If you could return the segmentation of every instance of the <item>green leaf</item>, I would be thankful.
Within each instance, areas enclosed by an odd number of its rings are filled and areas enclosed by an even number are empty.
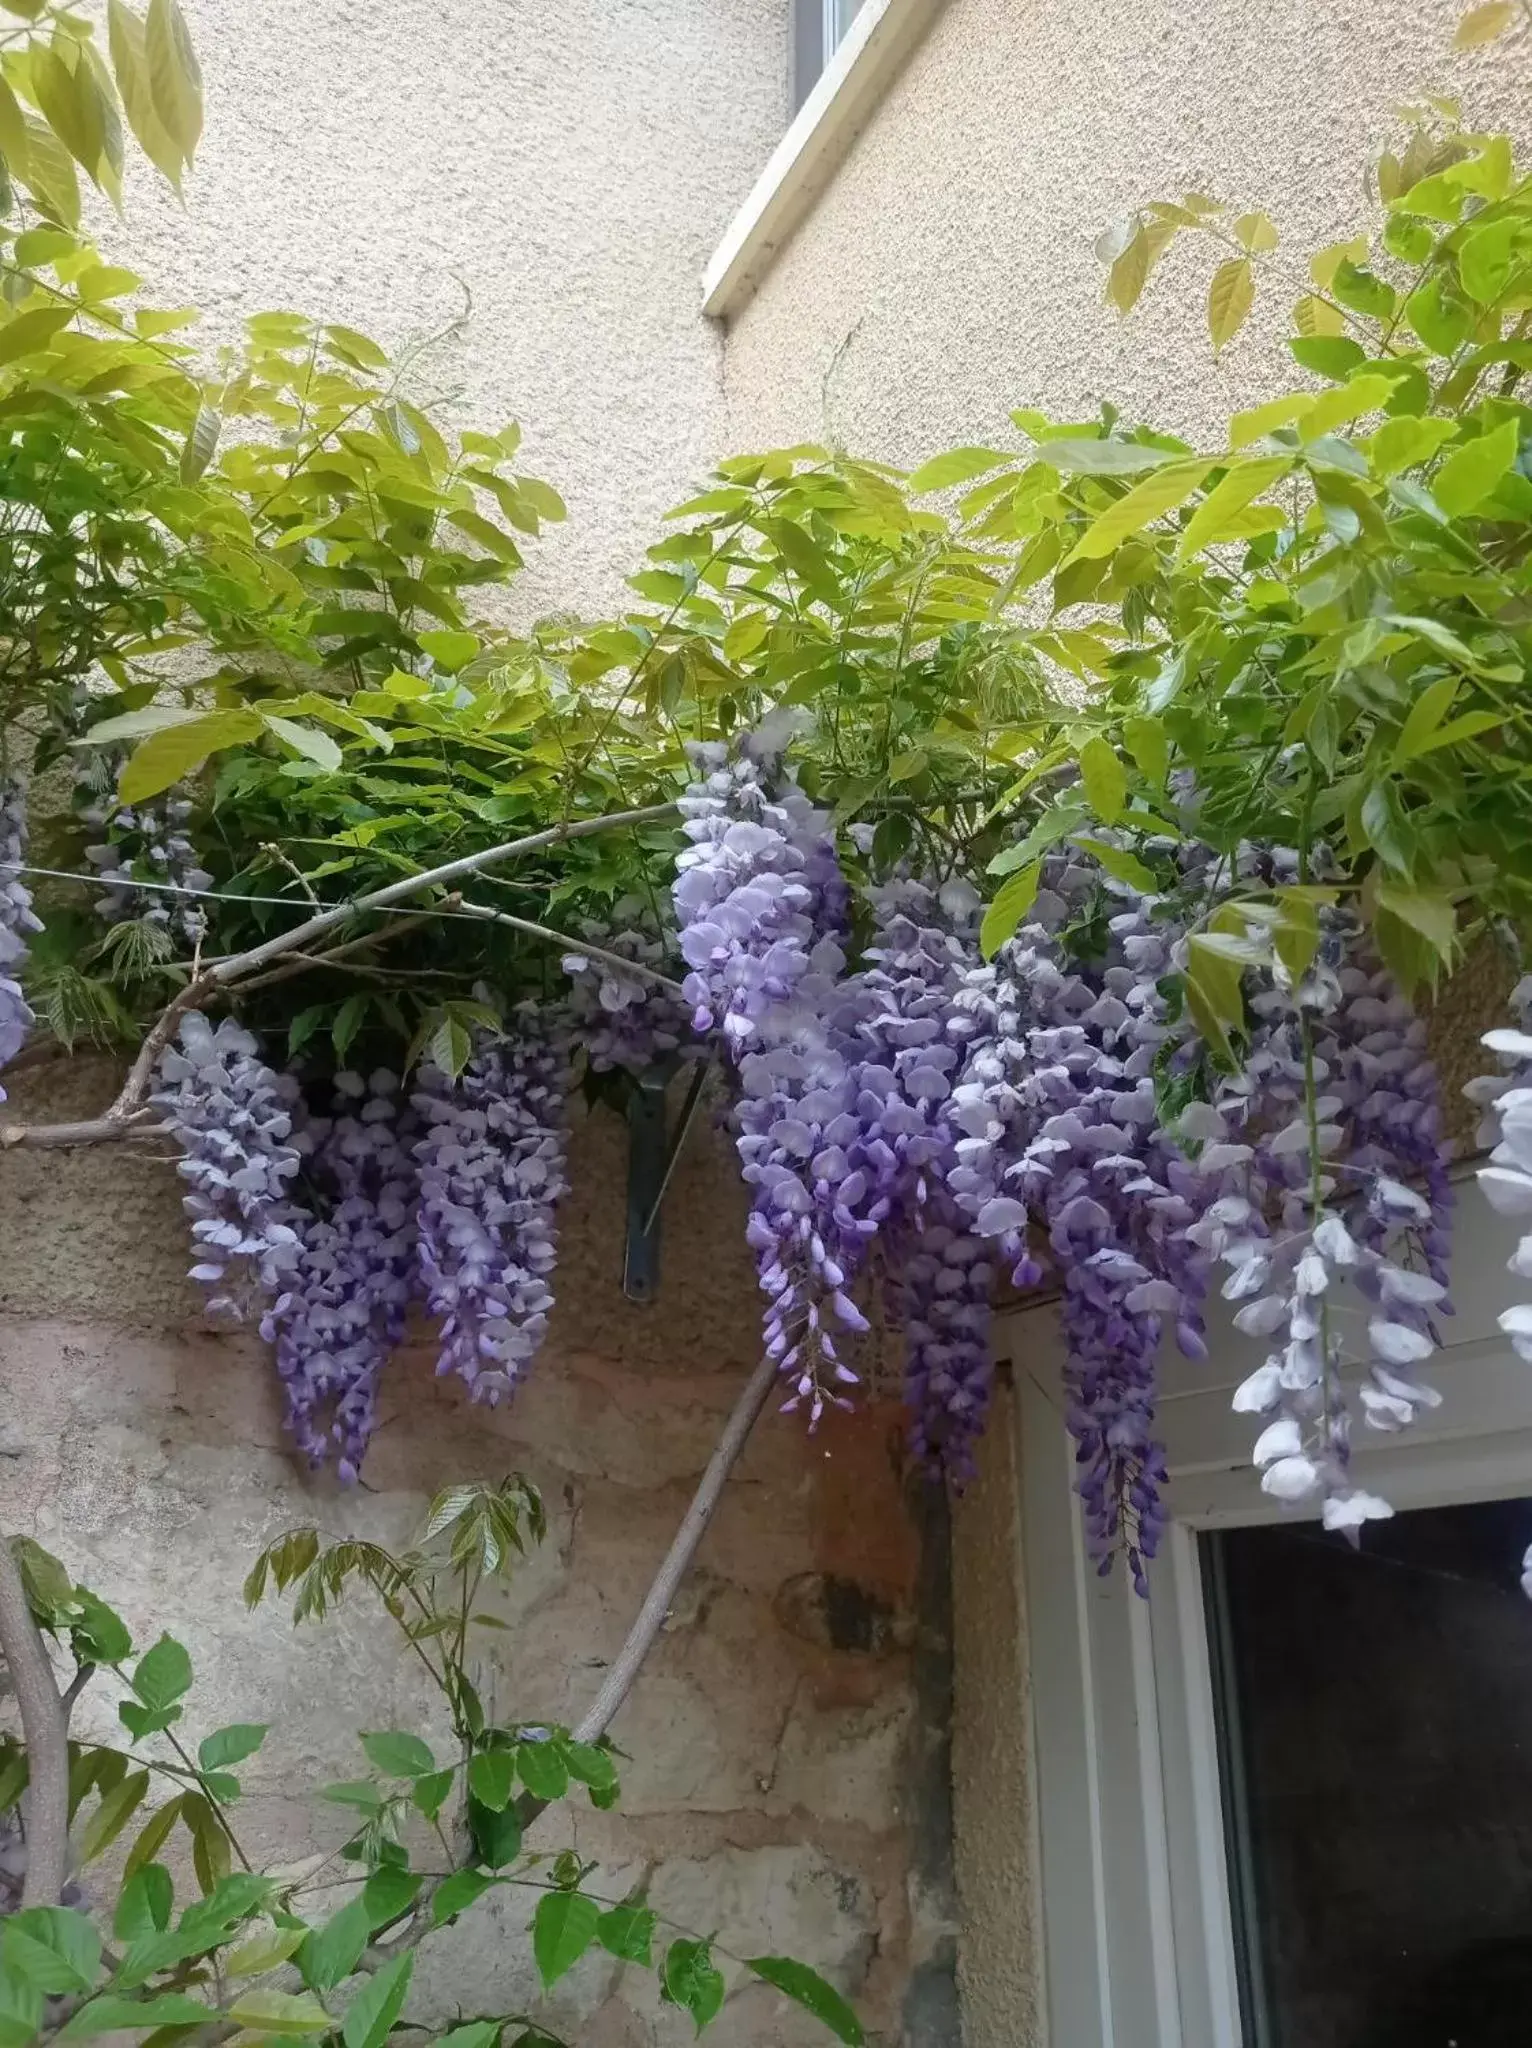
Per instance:
[[[407,1952],[387,1964],[368,1980],[347,2011],[341,2027],[345,2048],[381,2048],[401,2012],[408,1992],[414,1961],[413,1952]]]
[[[1452,898],[1443,892],[1412,889],[1386,881],[1379,884],[1376,899],[1380,908],[1424,937],[1443,961],[1450,964],[1457,949],[1457,911]]]
[[[364,1884],[361,1896],[372,1929],[376,1930],[389,1924],[409,1909],[418,1895],[424,1880],[423,1873],[401,1868],[393,1864],[382,1864],[371,1872]]]
[[[456,1871],[445,1879],[432,1896],[430,1901],[433,1926],[439,1927],[469,1907],[499,1881],[489,1872],[472,1867]]]
[[[438,1767],[430,1747],[418,1736],[406,1731],[383,1731],[362,1734],[361,1743],[374,1768],[388,1776],[411,1779],[435,1772]]]
[[[596,1939],[601,1911],[596,1901],[577,1891],[548,1892],[539,1902],[533,1920],[533,1952],[544,1988],[551,1988],[580,1958]]]
[[[516,1777],[516,1754],[511,1749],[481,1751],[474,1755],[468,1766],[468,1784],[475,1798],[484,1806],[496,1813],[503,1811],[509,1801]]]
[[[721,2009],[725,1990],[723,1978],[711,1961],[711,1944],[705,1941],[681,1940],[670,1943],[662,1969],[662,1989],[664,1999],[689,2011],[699,2034]]]
[[[311,1993],[292,1994],[270,1989],[253,1989],[242,1994],[228,2010],[228,2019],[259,2034],[280,2037],[298,2037],[323,2033],[334,2027],[333,2017]]]
[[[606,1790],[616,1786],[618,1779],[617,1765],[611,1753],[595,1745],[565,1740],[560,1742],[560,1750],[571,1776],[587,1786],[597,1790]]]
[[[1233,232],[1243,248],[1249,253],[1269,253],[1279,247],[1279,235],[1270,218],[1263,212],[1255,211],[1237,217],[1233,223]]]
[[[206,472],[216,449],[222,425],[222,415],[214,408],[203,402],[199,406],[183,449],[179,467],[182,483],[194,483]]]
[[[362,1900],[359,1896],[335,1913],[323,1927],[314,1929],[297,1953],[297,1962],[305,1982],[314,1990],[321,1992],[333,1989],[350,1976],[372,1933],[372,1920]]]
[[[86,1587],[74,1588],[74,1600],[79,1613],[70,1623],[71,1642],[79,1661],[109,1665],[124,1662],[132,1653],[132,1636],[126,1625],[116,1613]]]
[[[412,1789],[412,1802],[428,1820],[436,1818],[452,1790],[455,1774],[451,1768],[417,1778]]]
[[[1115,823],[1125,809],[1129,779],[1114,747],[1102,735],[1093,735],[1080,746],[1078,759],[1083,789],[1093,812],[1104,823]]]
[[[380,1811],[383,1803],[383,1795],[380,1788],[370,1780],[334,1782],[319,1789],[318,1796],[328,1802],[351,1807],[368,1813]]]
[[[948,489],[1018,460],[1016,452],[976,446],[964,446],[955,448],[933,458],[917,469],[908,479],[907,487],[912,495],[920,495]]]
[[[1342,382],[1367,358],[1362,346],[1350,336],[1318,335],[1290,338],[1287,345],[1295,360],[1304,368],[1331,381]]]
[[[1243,325],[1253,305],[1254,295],[1253,266],[1247,256],[1227,259],[1215,272],[1210,285],[1207,314],[1210,336],[1216,352],[1233,339]]]
[[[1454,420],[1403,414],[1386,421],[1372,438],[1369,451],[1370,465],[1375,476],[1387,478],[1431,460],[1446,441],[1452,439],[1458,430]]]
[[[67,149],[45,123],[28,114],[24,118],[26,140],[24,181],[44,215],[71,231],[79,228],[81,207],[80,190],[74,162]]]
[[[87,1916],[68,1907],[33,1907],[6,1917],[0,1924],[0,1961],[23,1980],[49,1996],[89,1990],[96,1981],[101,1959],[101,1941]]]
[[[474,633],[451,629],[432,629],[420,632],[415,636],[423,650],[429,654],[437,667],[454,673],[464,667],[480,653],[482,643]]]
[[[1215,464],[1206,457],[1172,464],[1133,488],[1096,518],[1067,558],[1065,566],[1074,561],[1108,556],[1123,542],[1187,499]]]
[[[204,2025],[210,2020],[210,2007],[179,1993],[164,1993],[142,2000],[108,1994],[88,2002],[71,2017],[57,2038],[64,2040],[88,2038],[105,2033]]]
[[[521,1850],[522,1825],[514,1805],[508,1805],[502,1812],[496,1812],[470,1797],[467,1803],[467,1818],[470,1835],[481,1858],[491,1869],[498,1870],[515,1861]]]
[[[183,1645],[167,1634],[163,1634],[138,1662],[131,1681],[138,1698],[153,1711],[159,1712],[175,1703],[190,1689],[193,1676],[191,1660]]]
[[[1041,860],[1033,860],[1030,865],[1008,877],[985,912],[980,928],[980,951],[985,960],[989,960],[1014,934],[1035,900],[1041,876]]]
[[[17,314],[0,327],[0,365],[46,350],[61,329],[68,325],[74,316],[72,307],[49,306]]]
[[[1159,888],[1158,879],[1150,868],[1129,850],[1092,837],[1076,835],[1074,843],[1093,858],[1108,873],[1143,893],[1153,892]]]
[[[268,1731],[268,1724],[232,1724],[211,1734],[199,1744],[198,1758],[203,1770],[217,1770],[243,1761],[259,1750]]]
[[[555,1744],[550,1741],[536,1742],[522,1741],[517,1748],[517,1764],[523,1783],[533,1796],[546,1801],[561,1799],[568,1790],[569,1774],[568,1767]]]
[[[178,191],[185,158],[167,132],[155,106],[150,78],[145,27],[143,21],[124,4],[124,0],[108,0],[109,44],[113,70],[130,127],[146,155]]]
[[[1420,692],[1411,706],[1395,746],[1393,758],[1395,767],[1411,759],[1428,746],[1430,737],[1441,724],[1461,684],[1461,677],[1452,675],[1433,682]]]
[[[201,75],[187,26],[176,0],[149,0],[145,30],[145,51],[152,102],[159,125],[174,144],[185,164],[191,164],[202,129]]]
[[[1392,788],[1385,782],[1377,782],[1366,794],[1360,807],[1359,820],[1363,834],[1385,864],[1408,877],[1413,867],[1412,837]]]
[[[292,1957],[309,1937],[310,1931],[305,1927],[286,1927],[278,1926],[259,1934],[221,1957],[221,1967],[224,1974],[233,1977],[262,1975]]]
[[[141,1868],[123,1884],[113,1919],[113,1932],[119,1941],[132,1941],[151,1934],[163,1932],[169,1924],[174,1902],[174,1887],[169,1871],[159,1863],[150,1863]]]
[[[1512,418],[1485,434],[1455,449],[1443,462],[1431,480],[1432,495],[1451,517],[1462,517],[1476,510],[1493,492],[1515,462],[1519,449],[1520,423]]]
[[[1516,17],[1515,0],[1482,0],[1482,4],[1473,7],[1459,19],[1453,38],[1453,48],[1458,51],[1473,49],[1498,38],[1511,26]]]
[[[1106,438],[1060,438],[1046,440],[1037,447],[1038,459],[1063,472],[1098,475],[1127,475],[1164,467],[1178,458],[1172,451],[1126,440]]]
[[[597,1923],[597,1938],[607,1951],[621,1960],[652,1967],[652,1944],[659,1917],[651,1908],[635,1905],[619,1905],[602,1913]]]
[[[124,804],[139,804],[195,772],[211,753],[258,738],[263,724],[255,713],[243,710],[227,710],[201,716],[152,735],[135,750],[121,771],[117,790]]]
[[[326,773],[333,773],[341,769],[343,757],[340,747],[330,735],[270,712],[263,712],[262,717],[267,729],[297,755],[314,763]]]
[[[91,1863],[119,1836],[146,1795],[149,1783],[149,1771],[141,1770],[127,1776],[112,1790],[105,1795],[81,1834],[79,1845],[80,1860],[84,1863]]]
[[[802,2006],[825,2025],[848,2048],[860,2048],[865,2038],[863,2028],[854,2011],[841,1995],[809,1966],[788,1957],[761,1957],[747,1960],[747,1968]]]
[[[124,1867],[125,1881],[132,1878],[138,1871],[151,1863],[181,1817],[183,1798],[178,1796],[156,1812],[145,1824],[126,1860]]]
[[[0,2048],[32,2048],[42,2028],[45,2009],[44,1994],[33,1985],[0,1963]]]
[[[1223,539],[1229,526],[1245,508],[1291,471],[1292,458],[1284,456],[1248,460],[1232,465],[1220,481],[1195,509],[1181,536],[1176,553],[1177,562],[1184,562],[1205,546]]]
[[[502,2020],[478,2020],[454,2029],[436,2039],[433,2048],[494,2048],[507,2021]]]

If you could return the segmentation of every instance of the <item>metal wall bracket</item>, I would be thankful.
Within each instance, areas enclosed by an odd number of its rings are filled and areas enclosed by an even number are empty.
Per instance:
[[[665,1061],[636,1078],[628,1100],[629,1148],[626,1244],[622,1291],[631,1302],[648,1303],[655,1298],[659,1282],[662,1203],[702,1097],[712,1062],[698,1059],[673,1137],[667,1132],[666,1093],[679,1062]]]

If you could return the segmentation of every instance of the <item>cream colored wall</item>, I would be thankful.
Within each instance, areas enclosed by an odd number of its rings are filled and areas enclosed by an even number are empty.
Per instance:
[[[1073,0],[949,0],[812,211],[729,327],[724,348],[728,441],[737,450],[816,438],[906,466],[958,441],[1010,441],[1009,409],[1036,405],[1059,417],[1088,416],[1103,402],[1187,434],[1219,432],[1227,412],[1300,382],[1281,342],[1309,249],[1348,233],[1365,216],[1362,163],[1388,136],[1394,106],[1427,88],[1461,92],[1475,121],[1514,123],[1525,94],[1516,56],[1449,53],[1458,0],[1294,0],[1264,8],[1242,0],[1144,0],[1090,7]],[[1031,2048],[1042,2041],[1041,1910],[1033,1878],[1024,1595],[1020,1574],[1018,1477],[1010,1402],[1003,1394],[981,1454],[981,1479],[954,1512],[954,1786],[966,2048]],[[1128,323],[1104,307],[1094,238],[1140,202],[1194,186],[1269,211],[1284,236],[1287,287],[1267,285],[1248,330],[1214,363],[1202,311],[1213,258],[1207,249],[1174,248]],[[1439,1038],[1448,1075],[1472,1069],[1448,1021]]]
[[[1363,160],[1388,134],[1393,106],[1428,87],[1465,92],[1475,119],[1509,119],[1526,98],[1520,57],[1487,53],[1455,58],[1449,48],[1459,0],[1111,0],[948,0],[810,215],[730,327],[725,345],[728,442],[747,449],[824,435],[863,454],[907,464],[958,440],[1008,438],[1010,408],[1039,405],[1060,417],[1088,415],[1106,398],[1134,418],[1193,433],[1293,377],[1279,343],[1308,249],[1346,233],[1363,212]],[[1266,291],[1248,330],[1213,364],[1203,313],[1211,251],[1173,248],[1128,323],[1104,306],[1094,238],[1141,202],[1193,187],[1269,211],[1283,233],[1290,288]]]
[[[472,295],[464,334],[430,359],[443,387],[461,389],[461,423],[523,421],[528,464],[564,492],[571,519],[536,555],[517,599],[521,617],[551,605],[609,605],[660,521],[720,446],[718,341],[699,313],[702,264],[788,115],[786,9],[780,0],[183,0],[206,74],[206,129],[183,209],[141,162],[129,170],[126,226],[104,234],[172,302],[201,304],[214,330],[269,305],[322,313],[400,343],[440,330]]]

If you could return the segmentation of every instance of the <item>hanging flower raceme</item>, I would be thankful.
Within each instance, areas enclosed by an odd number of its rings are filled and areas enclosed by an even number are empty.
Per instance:
[[[791,1386],[786,1408],[802,1407],[816,1424],[827,1403],[844,1406],[855,1375],[839,1354],[837,1329],[863,1330],[867,1322],[845,1291],[888,1207],[848,1157],[857,1136],[855,1057],[841,945],[848,899],[825,820],[780,767],[787,731],[778,721],[742,743],[733,757],[716,743],[691,749],[699,777],[681,803],[687,837],[673,889],[697,1030],[719,1029],[742,1086],[735,1110],[737,1144],[752,1203],[747,1233],[770,1305],[765,1321],[765,1345]]]
[[[261,1321],[261,1335],[274,1344],[285,1397],[287,1425],[300,1449],[316,1466],[333,1456],[342,1481],[354,1481],[376,1422],[376,1400],[381,1373],[402,1337],[414,1282],[418,1172],[410,1147],[413,1113],[400,1101],[398,1076],[381,1069],[366,1077],[344,1071],[334,1077],[334,1115],[310,1120],[296,1135],[305,1157],[314,1208],[293,1215],[300,1243],[292,1269]]]
[[[1235,1325],[1248,1335],[1285,1340],[1237,1389],[1233,1406],[1265,1423],[1254,1453],[1265,1491],[1287,1504],[1319,1501],[1325,1526],[1354,1535],[1364,1522],[1392,1513],[1386,1502],[1356,1485],[1351,1474],[1354,1414],[1341,1373],[1348,1363],[1366,1363],[1356,1402],[1365,1425],[1387,1432],[1406,1427],[1441,1399],[1421,1370],[1439,1341],[1434,1318],[1452,1312],[1445,1295],[1450,1195],[1435,1073],[1425,1050],[1424,1027],[1363,948],[1355,922],[1330,912],[1316,962],[1296,985],[1281,972],[1250,1003],[1256,1024],[1238,1076],[1219,1091],[1217,1139],[1231,1158],[1244,1142],[1237,1183],[1194,1234],[1230,1268],[1222,1292],[1236,1303]],[[1367,1359],[1348,1361],[1341,1317],[1347,1289],[1366,1318]]]
[[[275,1075],[261,1060],[255,1038],[232,1019],[222,1019],[215,1029],[199,1011],[181,1018],[178,1041],[162,1053],[152,1100],[184,1150],[178,1170],[189,1186],[183,1201],[197,1255],[189,1276],[216,1291],[209,1307],[238,1316],[244,1307],[235,1288],[243,1277],[266,1302],[279,1297],[299,1254],[290,1187],[301,1160],[292,1140],[296,1082]]]
[[[1479,1169],[1478,1180],[1491,1206],[1525,1228],[1507,1267],[1517,1278],[1532,1281],[1532,976],[1520,981],[1510,996],[1514,1024],[1485,1033],[1482,1043],[1495,1055],[1502,1073],[1469,1084],[1467,1092],[1485,1113],[1480,1141],[1494,1141],[1488,1164]],[[1532,1304],[1515,1304],[1497,1318],[1519,1358],[1532,1364]],[[1532,1551],[1530,1547],[1522,1560],[1522,1589],[1532,1598]]]
[[[0,1070],[17,1054],[34,1019],[18,980],[26,955],[28,937],[43,929],[32,909],[32,896],[21,876],[26,854],[26,811],[24,791],[17,782],[0,780]],[[0,1086],[0,1101],[5,1100],[5,1090]]]
[[[672,973],[675,950],[674,933],[662,933],[654,917],[637,898],[628,897],[613,905],[611,923],[590,919],[582,921],[578,935],[609,955],[615,954],[650,972],[625,973],[611,961],[574,951],[564,954],[561,964],[570,981],[568,1008],[570,1038],[596,1073],[618,1070],[640,1075],[683,1048],[690,1038],[692,1022],[688,1000],[655,980],[653,975]]]
[[[193,945],[207,933],[207,912],[198,892],[212,890],[214,877],[200,865],[186,828],[194,810],[190,801],[171,792],[158,805],[124,806],[107,799],[91,802],[81,813],[83,824],[111,835],[86,847],[86,857],[97,870],[102,892],[94,904],[98,915],[109,925],[133,917],[178,933]]]
[[[973,1473],[973,1446],[988,1414],[992,1372],[988,1341],[993,1264],[989,1247],[959,1209],[946,1186],[958,1134],[947,1113],[961,1054],[952,1029],[952,998],[977,956],[974,935],[979,898],[966,884],[951,882],[940,891],[901,878],[870,893],[877,935],[846,1006],[863,1056],[855,1077],[857,1135],[846,1150],[847,1170],[886,1202],[879,1230],[887,1242],[884,1262],[891,1317],[903,1325],[912,1448],[923,1461],[961,1482]]]
[[[513,1021],[514,1037],[481,1039],[463,1072],[455,1080],[432,1065],[422,1068],[413,1100],[423,1128],[413,1147],[419,1171],[418,1255],[421,1284],[431,1311],[441,1321],[438,1372],[459,1374],[475,1397],[493,1404],[512,1390],[542,1343],[553,1301],[550,1279],[556,1260],[554,1207],[566,1190],[564,1108],[566,1045],[560,1026],[526,1005]]]
[[[976,1232],[996,1242],[1020,1286],[1042,1278],[1026,1234],[1034,1217],[1044,1225],[1061,1274],[1068,1424],[1077,1441],[1088,1538],[1103,1571],[1121,1547],[1139,1587],[1160,1535],[1164,1454],[1154,1435],[1155,1361],[1167,1319],[1190,1356],[1206,1355],[1201,1322],[1208,1258],[1187,1232],[1221,1190],[1217,1174],[1193,1165],[1158,1122],[1153,1072],[1173,1032],[1157,983],[1169,966],[1176,928],[1155,922],[1155,905],[1079,858],[1056,856],[1048,860],[1029,922],[989,965],[972,970],[954,1000],[953,1025],[965,1053],[949,1113],[959,1133],[948,1189]],[[1089,962],[1072,953],[1061,933],[1088,911],[1098,956]]]

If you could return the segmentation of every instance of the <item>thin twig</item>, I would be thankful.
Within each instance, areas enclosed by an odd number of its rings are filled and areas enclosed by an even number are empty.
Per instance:
[[[431,910],[400,918],[392,924],[364,934],[319,954],[299,953],[292,961],[241,983],[241,994],[289,979],[313,967],[328,967],[340,963],[358,951],[391,942],[403,934],[429,923],[442,911],[456,910],[462,899],[454,892]]]
[[[465,914],[500,924],[563,947],[567,952],[604,963],[633,977],[649,981],[680,997],[684,993],[682,985],[660,971],[597,945],[568,935],[534,921],[476,902],[462,901],[460,907]]]
[[[23,1799],[28,1857],[23,1892],[23,1907],[58,1905],[67,1876],[69,1789],[67,1717],[44,1642],[31,1609],[19,1563],[8,1539],[0,1537],[0,1651],[9,1670],[19,1709],[28,1762],[28,1785]]]
[[[151,1028],[115,1101],[102,1118],[64,1125],[0,1125],[0,1151],[16,1146],[54,1147],[111,1141],[161,1127],[155,1118],[145,1123],[140,1111],[159,1055],[173,1035],[181,1016],[207,996],[236,982],[250,984],[255,971],[274,959],[307,951],[312,941],[353,918],[514,857],[598,832],[663,820],[677,814],[675,803],[664,803],[566,823],[440,865],[325,910],[287,932],[209,964],[178,993]],[[527,923],[525,929],[575,948],[576,944],[551,930]],[[468,913],[509,920],[509,915],[485,909]],[[656,975],[611,955],[627,971]]]
[[[97,1666],[90,1661],[78,1667],[73,1678],[60,1698],[66,1725],[79,1698],[95,1674]]]

